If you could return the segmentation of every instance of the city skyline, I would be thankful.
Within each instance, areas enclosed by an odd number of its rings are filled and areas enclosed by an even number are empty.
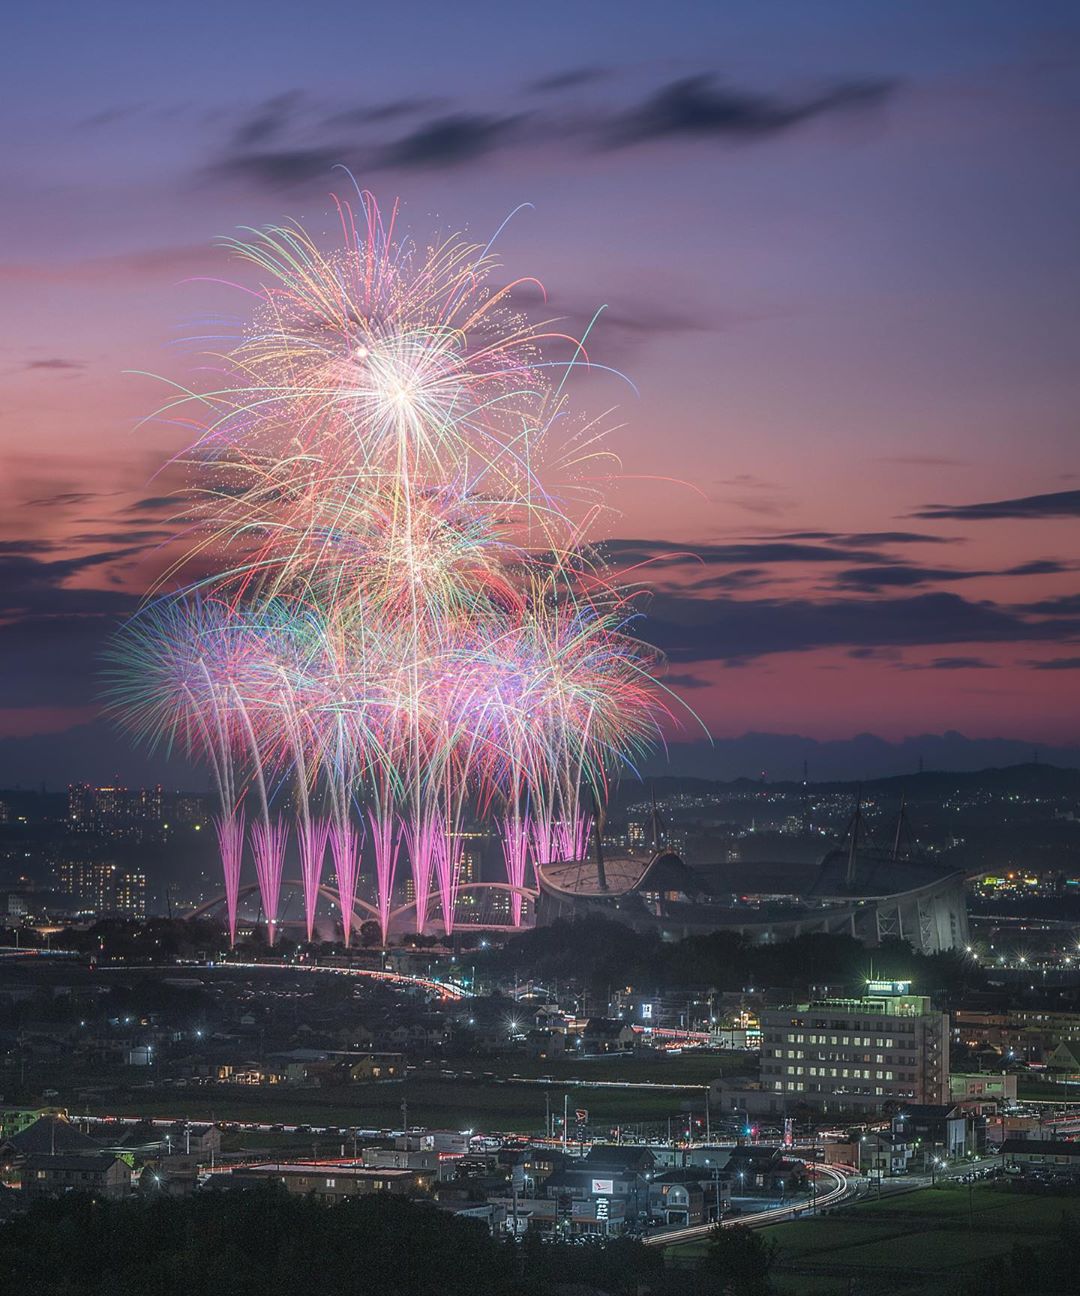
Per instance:
[[[641,398],[618,394],[623,478],[605,533],[616,564],[644,563],[655,590],[646,631],[670,657],[670,679],[727,752],[744,733],[794,735],[830,745],[872,731],[890,742],[957,729],[968,738],[1076,751],[1069,697],[1080,667],[1074,548],[1080,497],[1069,456],[1075,363],[1070,338],[1077,182],[1069,164],[1077,27],[1067,7],[913,6],[900,16],[835,3],[814,19],[789,4],[765,20],[746,5],[718,15],[692,4],[644,21],[613,24],[605,5],[576,16],[571,33],[520,15],[463,32],[423,5],[408,76],[392,58],[396,33],[385,18],[364,21],[363,86],[355,84],[356,59],[294,46],[286,20],[267,16],[251,31],[239,6],[217,19],[199,71],[227,88],[202,98],[183,75],[199,5],[175,32],[164,17],[146,46],[116,4],[95,18],[96,60],[83,64],[71,39],[52,61],[33,56],[48,38],[46,11],[14,20],[26,70],[12,81],[28,116],[17,145],[1,276],[14,307],[5,330],[3,609],[0,782],[78,779],[141,770],[97,718],[96,655],[114,621],[135,609],[167,534],[169,479],[153,477],[155,462],[182,442],[159,424],[131,431],[159,402],[161,387],[127,369],[185,381],[192,358],[173,344],[223,301],[204,280],[235,273],[214,238],[286,214],[323,228],[339,162],[388,199],[399,193],[413,227],[464,225],[484,239],[524,201],[499,241],[508,272],[538,270],[556,313],[580,330],[603,304],[590,355],[631,375]],[[496,71],[479,87],[470,73],[465,48]],[[152,773],[182,787],[199,781],[176,766]],[[699,751],[695,771],[734,772]],[[336,14],[346,36],[360,19]],[[260,56],[236,59],[243,41]]]

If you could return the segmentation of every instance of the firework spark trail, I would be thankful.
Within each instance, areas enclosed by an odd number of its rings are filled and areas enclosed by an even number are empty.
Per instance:
[[[287,826],[281,819],[268,822],[257,821],[252,824],[251,831],[252,848],[262,904],[268,927],[269,944],[273,945],[276,941],[280,892],[288,830]]]
[[[514,888],[524,888],[529,849],[530,827],[528,821],[515,814],[504,818],[502,825],[502,847],[508,882]],[[512,923],[516,927],[521,926],[522,896],[520,890],[516,889],[510,895]]]
[[[378,816],[374,810],[368,810],[376,872],[377,898],[381,939],[385,945],[388,936],[390,909],[401,839],[392,816]]]
[[[458,835],[447,833],[444,825],[442,830],[434,835],[434,862],[442,909],[444,930],[448,936],[454,929],[456,903],[461,879],[460,874],[462,844]]]
[[[589,840],[593,830],[593,818],[579,813],[569,820],[555,824],[555,849],[557,858],[567,860],[580,860],[587,857],[589,850]]]
[[[368,194],[359,211],[340,201],[343,247],[326,252],[298,226],[269,227],[227,244],[257,274],[259,307],[233,348],[214,360],[221,377],[197,392],[177,386],[160,414],[195,428],[192,442],[176,459],[193,474],[181,557],[159,581],[161,594],[131,621],[113,652],[112,706],[132,733],[210,763],[225,825],[235,822],[248,795],[254,803],[252,841],[271,934],[275,932],[285,834],[270,805],[292,783],[309,937],[327,841],[335,861],[346,943],[350,935],[361,849],[353,811],[370,824],[380,928],[386,940],[400,846],[408,845],[421,931],[435,879],[447,932],[453,928],[464,818],[473,811],[501,820],[507,878],[522,888],[529,864],[586,853],[591,819],[579,803],[584,786],[601,802],[612,774],[633,764],[660,736],[660,719],[670,713],[655,678],[659,656],[633,636],[634,603],[588,546],[588,532],[604,510],[604,417],[574,423],[566,383],[577,369],[597,368],[579,340],[528,320],[512,306],[514,284],[495,285],[492,249],[456,236],[423,248],[397,236]],[[233,831],[219,833],[228,887],[235,895],[239,858]],[[512,891],[512,915],[520,922],[521,893]]]
[[[214,822],[224,876],[230,945],[235,945],[236,938],[238,893],[245,834],[244,815],[242,810],[236,810],[232,814],[216,816]]]
[[[328,837],[331,825],[326,819],[302,819],[297,822],[297,837],[304,897],[306,929],[307,939],[310,944],[312,939]]]
[[[345,946],[349,945],[355,903],[362,839],[351,822],[333,822],[329,830],[330,849],[335,871]]]
[[[411,869],[415,902],[415,921],[417,933],[423,933],[428,921],[428,912],[437,841],[441,828],[437,818],[428,813],[419,815],[402,828]]]

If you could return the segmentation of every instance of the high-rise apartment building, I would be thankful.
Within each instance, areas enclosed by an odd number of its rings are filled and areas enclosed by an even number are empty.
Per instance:
[[[826,1112],[878,1112],[886,1102],[934,1104],[948,1102],[949,1061],[948,1056],[949,1024],[947,1014],[933,1010],[929,997],[912,995],[907,981],[870,981],[862,998],[824,998],[790,1008],[766,1010],[761,1015],[762,1044],[761,1095],[774,1094],[785,1108],[803,1103]]]
[[[101,787],[79,782],[68,786],[68,824],[73,831],[136,840],[154,839],[161,836],[163,823],[163,794],[160,786],[132,790],[115,783]]]
[[[80,859],[63,859],[56,864],[56,884],[61,891],[79,902],[80,906],[96,913],[118,913],[135,917],[146,917],[146,877],[142,870],[123,868],[110,861]]]

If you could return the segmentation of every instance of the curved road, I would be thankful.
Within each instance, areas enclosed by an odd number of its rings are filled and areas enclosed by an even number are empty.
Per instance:
[[[828,1192],[818,1195],[815,1203],[800,1202],[792,1205],[786,1204],[726,1219],[720,1222],[723,1227],[742,1226],[752,1228],[758,1228],[786,1221],[840,1202],[852,1194],[853,1189],[845,1172],[830,1166],[818,1165],[816,1170],[819,1175],[828,1176],[834,1183]],[[715,1222],[662,1232],[648,1236],[643,1239],[646,1245],[663,1247],[706,1237],[715,1226]]]

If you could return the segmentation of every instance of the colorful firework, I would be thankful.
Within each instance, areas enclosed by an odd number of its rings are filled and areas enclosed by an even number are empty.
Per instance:
[[[594,423],[574,424],[568,410],[567,377],[577,367],[592,367],[580,341],[528,320],[511,307],[513,285],[497,287],[491,250],[457,237],[421,249],[396,236],[366,193],[359,213],[339,202],[344,246],[327,254],[300,228],[269,228],[229,247],[260,274],[259,306],[250,327],[218,361],[222,381],[205,391],[180,391],[164,411],[194,428],[182,460],[192,471],[182,557],[112,649],[111,705],[132,733],[209,763],[220,798],[218,829],[233,939],[246,804],[253,803],[249,841],[272,941],[289,833],[277,805],[294,816],[309,940],[328,846],[333,861],[345,938],[349,940],[365,835],[372,844],[379,925],[386,940],[399,851],[407,847],[419,930],[426,925],[436,889],[445,930],[453,928],[466,815],[492,814],[500,829],[514,924],[520,923],[529,865],[585,853],[592,819],[579,800],[584,786],[602,801],[611,775],[634,763],[658,738],[664,691],[655,678],[658,656],[630,632],[636,609],[584,543],[603,498],[594,486],[605,451]]]

